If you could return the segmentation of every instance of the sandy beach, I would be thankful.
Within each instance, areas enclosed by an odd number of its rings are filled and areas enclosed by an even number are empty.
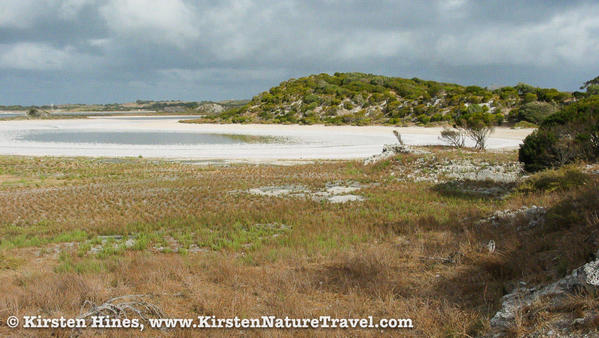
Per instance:
[[[156,158],[192,160],[211,160],[265,162],[281,160],[349,159],[363,158],[380,152],[384,144],[397,142],[391,130],[398,130],[402,135],[405,143],[412,145],[444,144],[437,138],[443,128],[372,126],[274,125],[252,124],[186,124],[177,122],[184,117],[148,117],[120,116],[116,117],[94,117],[86,119],[66,120],[29,120],[5,121],[0,123],[0,155],[56,156],[126,157],[137,156]],[[178,144],[156,145],[99,143],[43,142],[22,141],[22,136],[28,133],[41,131],[64,131],[82,133],[90,132],[99,133],[121,132],[140,133],[149,132],[214,134],[265,136],[284,138],[287,142],[263,144],[259,143],[237,144]],[[515,149],[533,129],[520,129],[497,128],[488,141],[488,149]]]

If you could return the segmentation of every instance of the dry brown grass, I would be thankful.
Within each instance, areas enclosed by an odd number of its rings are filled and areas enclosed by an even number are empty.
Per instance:
[[[594,195],[591,187],[568,192],[516,193],[505,200],[447,195],[434,191],[432,183],[400,182],[390,175],[396,166],[411,166],[416,158],[408,156],[366,167],[356,162],[327,162],[289,167],[236,165],[228,167],[206,167],[136,159],[108,160],[0,157],[0,174],[19,178],[21,184],[0,185],[0,254],[18,262],[0,270],[0,316],[34,314],[75,317],[86,300],[97,304],[119,295],[146,294],[170,317],[192,318],[199,315],[254,317],[273,315],[296,317],[410,317],[416,328],[408,331],[379,330],[321,331],[210,331],[210,335],[301,336],[356,335],[473,336],[484,333],[502,295],[519,279],[534,284],[556,279],[586,260],[599,243],[592,243],[596,212],[580,215],[582,222],[564,227],[555,226],[564,220],[549,221],[547,228],[516,232],[513,227],[478,226],[475,221],[497,210],[534,204],[567,209],[567,203],[579,205]],[[255,196],[241,192],[254,187],[290,184],[321,188],[334,181],[376,183],[357,192],[367,198],[364,202],[333,204],[302,198]],[[87,247],[99,242],[97,235],[132,235],[145,244],[133,249],[119,249],[99,255],[90,254]],[[438,158],[486,157],[490,161],[514,160],[515,154],[477,154],[434,149]],[[152,248],[163,245],[165,237],[178,239],[182,249],[180,253],[158,252]],[[49,335],[69,335],[62,331],[11,331],[0,325],[0,334]],[[255,224],[278,223],[288,225],[291,230],[274,234],[255,228]],[[194,336],[194,331],[164,331],[162,336]],[[492,255],[483,246],[492,238],[497,244],[497,251]],[[186,251],[192,243],[204,249],[197,254]],[[100,335],[117,337],[125,332],[105,331]],[[593,209],[588,204],[578,209]]]

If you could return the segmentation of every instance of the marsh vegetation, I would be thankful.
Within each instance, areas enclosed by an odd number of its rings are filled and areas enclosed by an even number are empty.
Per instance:
[[[518,168],[516,152],[484,153],[433,146],[426,155],[403,154],[366,166],[357,161],[328,161],[296,166],[246,165],[204,166],[132,158],[120,159],[0,157],[0,310],[17,315],[40,313],[49,316],[78,316],[85,301],[97,304],[122,295],[144,294],[171,318],[204,315],[258,317],[265,314],[295,317],[337,316],[411,317],[416,328],[407,333],[420,336],[477,336],[489,331],[489,321],[500,306],[500,298],[521,281],[532,285],[560,278],[592,256],[599,238],[590,229],[597,226],[596,209],[598,198],[597,167],[572,166],[568,171],[547,172],[540,176],[506,182],[457,177],[444,167],[457,165],[492,170],[499,165]],[[515,224],[481,225],[478,221],[500,210],[511,210],[537,204],[548,210],[544,224],[518,231],[525,219],[514,219]],[[338,203],[309,195],[343,186],[362,199]],[[532,317],[520,322],[514,332],[532,332],[548,310],[538,305]],[[300,187],[311,194],[256,194],[266,187]],[[396,335],[397,331],[337,331],[361,336]],[[194,335],[188,331],[164,331],[165,336]],[[275,334],[294,335],[306,332],[282,331]],[[486,248],[491,239],[496,245],[493,253]],[[500,186],[502,194],[484,193]],[[591,304],[582,296],[571,301]],[[215,331],[210,334],[226,335],[231,332]],[[435,178],[420,181],[420,175]],[[109,330],[102,335],[117,335]]]

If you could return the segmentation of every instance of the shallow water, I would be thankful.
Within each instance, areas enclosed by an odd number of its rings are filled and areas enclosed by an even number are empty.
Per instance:
[[[25,116],[25,113],[3,113],[1,114],[0,115],[0,119],[5,118],[11,118]]]
[[[31,130],[24,134],[19,135],[14,139],[18,141],[37,142],[88,144],[142,145],[187,145],[210,144],[234,144],[257,143],[273,143],[283,141],[273,137],[246,135],[217,134],[203,133],[177,132],[128,131],[117,132],[105,131],[88,131],[58,130]]]

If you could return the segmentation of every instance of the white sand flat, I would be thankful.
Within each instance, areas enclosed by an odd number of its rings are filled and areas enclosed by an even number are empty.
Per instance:
[[[58,156],[125,157],[141,156],[151,158],[202,160],[247,161],[254,162],[286,160],[337,159],[349,159],[364,158],[380,152],[384,144],[397,142],[391,130],[397,129],[402,135],[404,142],[410,145],[442,144],[438,137],[442,128],[432,128],[412,127],[400,128],[384,126],[325,126],[321,125],[303,126],[298,125],[228,124],[187,124],[179,123],[180,117],[165,118],[117,116],[119,117],[94,117],[86,119],[60,120],[20,120],[0,122],[0,155]],[[37,142],[19,140],[19,136],[35,131],[45,130],[87,132],[166,132],[228,134],[281,137],[290,139],[290,143],[248,144],[194,144],[142,145],[97,143]],[[488,141],[488,149],[515,149],[527,135],[531,133],[533,129],[519,129],[497,128]]]

